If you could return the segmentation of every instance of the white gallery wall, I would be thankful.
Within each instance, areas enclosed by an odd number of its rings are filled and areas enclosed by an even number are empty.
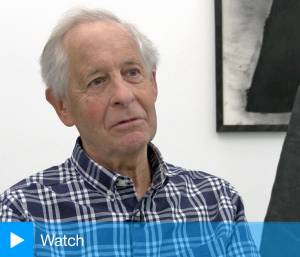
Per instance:
[[[160,52],[161,60],[157,75],[159,94],[157,103],[158,121],[158,131],[154,142],[158,145],[167,161],[183,167],[202,170],[219,176],[231,182],[238,190],[244,200],[248,221],[263,221],[267,207],[285,133],[215,133],[215,111],[215,57],[214,24],[214,1],[210,0],[154,0],[150,1],[130,0],[110,0],[76,1],[67,0],[53,1],[41,1],[35,0],[1,2],[0,29],[1,34],[0,49],[0,120],[0,193],[4,190],[24,177],[51,166],[62,162],[70,156],[77,134],[76,129],[64,127],[57,118],[54,111],[44,98],[44,86],[40,77],[39,56],[51,30],[63,12],[70,8],[78,5],[104,8],[135,24],[154,41]]]

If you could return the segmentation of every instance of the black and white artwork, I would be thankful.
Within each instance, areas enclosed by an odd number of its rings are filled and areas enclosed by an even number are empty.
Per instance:
[[[300,0],[215,0],[216,16],[217,100],[217,131],[282,131],[286,130],[297,89],[300,84],[300,21]]]

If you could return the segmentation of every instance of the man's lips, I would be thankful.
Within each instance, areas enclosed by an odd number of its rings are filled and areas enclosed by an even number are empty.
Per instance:
[[[133,126],[137,126],[143,123],[144,121],[145,120],[139,117],[135,117],[133,118],[126,119],[116,122],[112,127],[112,128],[125,129],[129,128]]]

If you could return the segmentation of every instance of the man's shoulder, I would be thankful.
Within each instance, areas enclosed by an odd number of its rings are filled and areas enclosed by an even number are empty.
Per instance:
[[[190,186],[194,186],[200,188],[204,188],[208,189],[209,188],[213,191],[221,191],[226,190],[226,191],[231,193],[232,194],[237,194],[237,192],[230,182],[224,179],[219,177],[203,171],[183,168],[169,163],[166,163],[168,169],[167,174],[170,178],[170,180],[176,183],[180,183],[180,182],[189,184]]]
[[[14,201],[14,199],[18,199],[26,196],[31,194],[35,194],[46,190],[46,188],[54,187],[60,184],[64,184],[76,178],[77,176],[73,169],[69,159],[62,164],[53,166],[44,170],[37,172],[30,176],[21,180],[3,192],[0,196],[0,203],[4,203]]]
[[[193,202],[197,202],[197,208],[204,208],[210,220],[221,221],[226,220],[245,221],[244,206],[241,197],[232,185],[227,181],[221,178],[203,171],[186,169],[169,164],[167,164],[168,169],[169,185],[165,190],[167,190],[169,194],[181,195],[181,200],[186,199],[186,202],[190,202],[191,198]],[[202,209],[199,210],[202,214]]]

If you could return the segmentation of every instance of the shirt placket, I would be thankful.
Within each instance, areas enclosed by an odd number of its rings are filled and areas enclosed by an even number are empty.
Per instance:
[[[130,204],[132,209],[131,208],[129,219],[126,220],[129,230],[129,238],[127,238],[126,243],[127,244],[126,248],[131,250],[129,256],[137,257],[144,256],[142,257],[149,256],[150,249],[147,240],[149,241],[150,235],[151,232],[144,228],[146,227],[145,219],[145,215],[144,211],[146,204],[147,199],[150,197],[154,190],[151,187],[142,199],[138,200],[135,194],[134,187],[132,182],[127,180],[127,183],[121,179],[116,183],[119,196],[119,200],[123,201],[122,205],[125,205],[125,201],[122,199],[126,197],[128,202],[128,195],[125,193],[127,189],[131,194],[131,200]],[[125,208],[130,209],[129,206]]]

